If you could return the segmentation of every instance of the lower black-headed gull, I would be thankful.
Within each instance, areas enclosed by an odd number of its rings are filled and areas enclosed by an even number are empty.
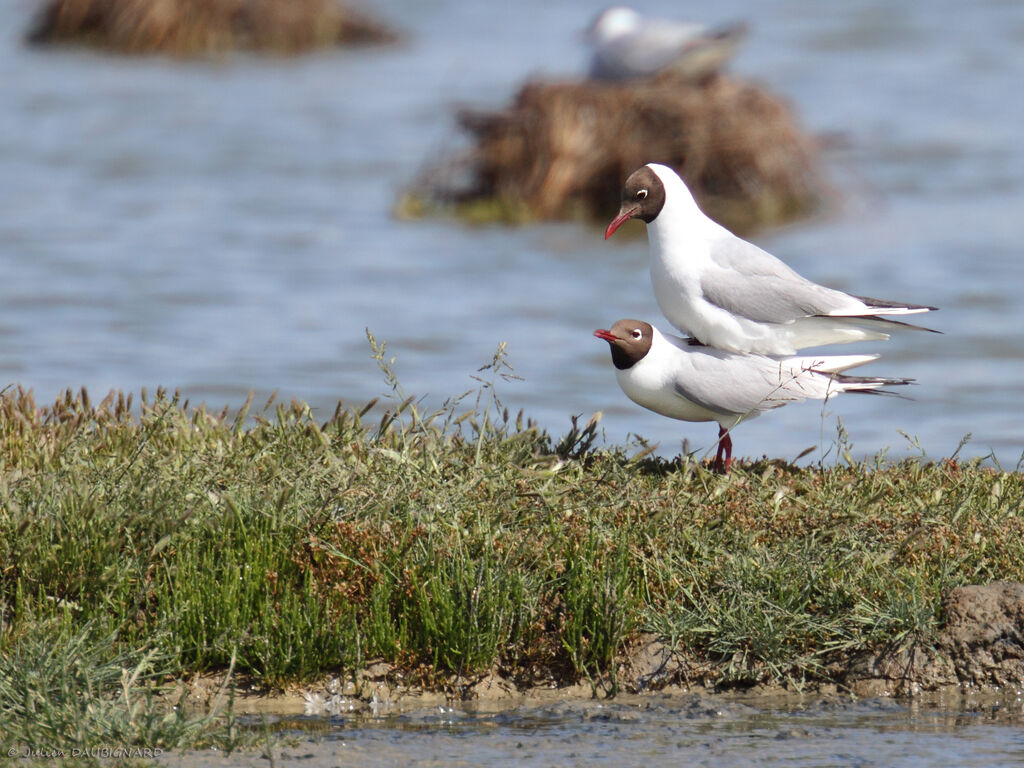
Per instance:
[[[713,26],[656,18],[646,18],[630,8],[618,6],[604,10],[588,29],[588,38],[594,45],[589,74],[592,79],[616,81],[649,77],[664,72],[672,72],[688,79],[703,80],[718,72],[729,58],[733,56],[737,46],[747,34],[747,26],[742,23]]]
[[[732,458],[731,429],[742,421],[787,404],[812,399],[823,400],[842,392],[893,394],[880,388],[910,384],[912,379],[846,376],[840,372],[878,359],[876,355],[774,357],[736,354],[694,343],[689,339],[663,334],[647,322],[622,318],[608,330],[598,329],[593,334],[609,343],[617,380],[624,393],[637,404],[667,417],[690,422],[716,421],[719,425],[719,442],[714,467],[729,472]]]
[[[908,325],[892,318],[935,310],[931,307],[855,296],[811,282],[765,251],[738,237],[706,216],[700,209],[682,179],[668,166],[651,163],[630,174],[623,189],[620,212],[606,228],[606,240],[627,220],[637,218],[647,223],[650,251],[650,273],[657,303],[672,326],[708,345],[732,352],[789,355],[803,348],[839,343],[887,339],[889,329]]]

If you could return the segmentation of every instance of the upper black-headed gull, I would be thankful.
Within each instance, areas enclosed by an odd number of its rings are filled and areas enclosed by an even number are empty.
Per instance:
[[[661,333],[647,322],[622,318],[609,330],[597,329],[593,335],[609,342],[618,383],[625,394],[637,404],[667,417],[692,422],[715,421],[719,423],[719,441],[714,467],[730,471],[733,444],[728,432],[743,420],[755,417],[763,411],[810,399],[823,400],[842,391],[892,395],[881,387],[911,384],[912,379],[845,376],[841,372],[877,359],[877,355],[770,357],[761,355],[737,354],[693,343],[687,339]]]
[[[645,18],[630,8],[618,6],[606,9],[595,20],[587,31],[593,46],[589,77],[601,80],[624,80],[649,77],[664,71],[669,71],[690,79],[704,79],[717,72],[734,53],[737,45],[747,34],[746,24],[736,23],[714,27],[695,23],[685,23],[661,18]]]
[[[682,179],[668,166],[651,163],[630,174],[623,189],[621,209],[605,230],[606,240],[628,219],[637,218],[647,222],[650,251],[650,273],[657,303],[671,324],[704,344],[732,352],[789,355],[803,348],[838,343],[887,339],[892,326],[907,326],[890,316],[904,316],[936,309],[932,307],[855,296],[811,282],[762,249],[738,237],[703,214]]]

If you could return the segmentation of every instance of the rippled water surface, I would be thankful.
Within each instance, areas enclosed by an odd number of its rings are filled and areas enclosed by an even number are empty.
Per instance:
[[[602,703],[569,701],[490,712],[435,708],[377,720],[313,719],[278,720],[270,724],[299,740],[274,750],[275,760],[284,765],[329,766],[595,766],[675,765],[738,768],[749,766],[851,766],[859,768],[895,768],[927,766],[959,766],[963,768],[994,768],[1019,765],[1024,756],[1024,732],[1021,728],[1019,703],[1011,714],[988,708],[969,712],[901,705],[890,700],[824,701],[792,708],[769,708],[692,694],[683,696],[658,695],[647,698]],[[265,764],[250,755],[187,754],[165,756],[165,764],[212,768]]]
[[[685,436],[696,449],[712,445],[714,426],[673,423],[631,405],[616,387],[605,344],[590,333],[628,315],[663,324],[650,291],[644,238],[603,240],[599,229],[574,224],[470,228],[449,220],[399,221],[391,215],[396,198],[424,163],[459,145],[451,114],[457,105],[501,106],[528,75],[580,73],[585,59],[577,34],[603,2],[528,0],[515,4],[384,0],[374,6],[407,33],[398,47],[323,53],[290,61],[234,57],[211,64],[115,57],[80,51],[33,51],[18,43],[32,5],[25,0],[0,0],[0,379],[34,389],[40,401],[84,384],[95,394],[163,385],[215,406],[240,404],[249,390],[308,400],[326,419],[339,398],[359,404],[386,390],[363,335],[366,328],[386,341],[404,388],[437,403],[474,385],[470,377],[503,340],[521,381],[500,386],[499,395],[556,434],[566,430],[569,415],[602,411],[610,442],[638,432],[674,454]],[[1024,98],[1024,4],[1007,0],[971,2],[727,0],[714,6],[717,19],[747,18],[754,32],[732,69],[765,82],[792,102],[809,130],[841,137],[825,155],[843,206],[826,216],[754,237],[812,279],[854,292],[941,306],[929,319],[945,335],[907,334],[884,346],[874,372],[918,378],[913,401],[851,397],[776,411],[736,431],[737,454],[792,457],[809,445],[827,450],[841,415],[858,453],[908,450],[903,429],[931,456],[949,455],[966,433],[974,433],[967,454],[995,453],[1004,465],[1014,466],[1024,449],[1020,400],[1024,375],[1024,253]],[[638,7],[667,14],[682,11],[648,1]]]

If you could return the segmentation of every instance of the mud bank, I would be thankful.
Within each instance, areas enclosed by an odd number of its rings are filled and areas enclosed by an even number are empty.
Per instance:
[[[381,715],[465,703],[486,711],[561,701],[692,693],[738,695],[762,701],[761,707],[808,696],[868,698],[898,696],[940,703],[943,708],[971,708],[1024,686],[1024,583],[997,581],[990,584],[955,588],[945,601],[946,625],[931,645],[922,638],[906,647],[852,655],[830,667],[829,679],[799,681],[766,679],[752,686],[725,688],[714,684],[716,660],[697,659],[651,635],[639,635],[619,657],[615,681],[551,681],[543,685],[519,687],[498,671],[470,678],[451,676],[435,688],[407,684],[392,665],[381,662],[370,664],[351,679],[330,677],[313,684],[272,691],[239,681],[233,704],[237,713],[272,713],[280,715]],[[183,683],[192,706],[211,707],[223,702],[225,688],[223,675],[207,675]]]

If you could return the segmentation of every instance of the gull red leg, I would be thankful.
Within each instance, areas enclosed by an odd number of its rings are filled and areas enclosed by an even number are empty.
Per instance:
[[[732,442],[727,430],[720,425],[719,432],[718,448],[713,466],[716,471],[721,471],[726,474],[730,472],[732,457]],[[725,456],[725,462],[722,461],[723,455]]]

